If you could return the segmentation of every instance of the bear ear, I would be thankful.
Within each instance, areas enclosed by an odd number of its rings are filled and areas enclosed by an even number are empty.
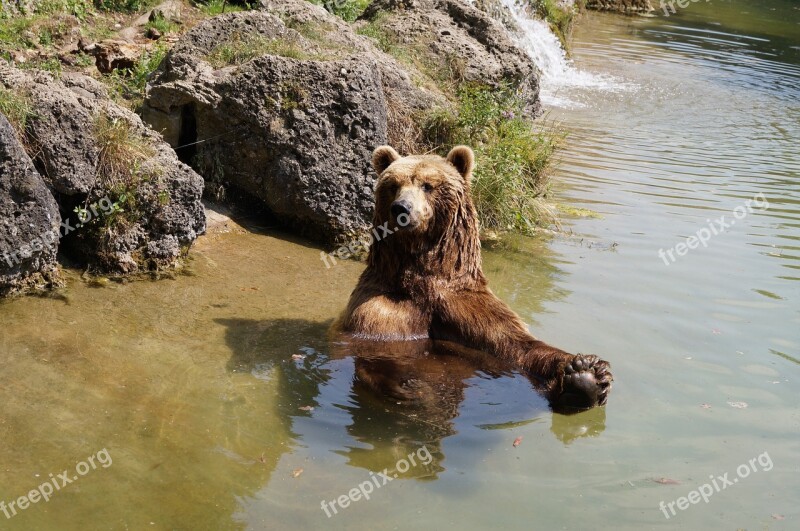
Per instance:
[[[391,164],[400,158],[400,156],[391,146],[383,145],[375,149],[372,156],[372,166],[378,175],[382,174]]]
[[[470,147],[464,145],[460,145],[453,148],[447,155],[446,160],[452,164],[460,173],[466,182],[470,181],[472,170],[474,166],[474,153]]]

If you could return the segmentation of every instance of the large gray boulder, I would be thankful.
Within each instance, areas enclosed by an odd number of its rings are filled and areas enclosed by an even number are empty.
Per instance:
[[[104,272],[125,274],[172,267],[206,226],[201,199],[204,180],[179,160],[172,149],[134,113],[112,102],[103,86],[91,78],[78,74],[66,74],[59,80],[44,72],[30,70],[22,71],[0,62],[0,86],[25,97],[33,108],[27,126],[35,155],[34,161],[48,187],[54,192],[62,211],[72,218],[71,227],[81,224],[73,212],[97,204],[110,202],[119,205],[113,212],[94,208],[92,220],[64,236],[61,245],[78,258]]]
[[[56,260],[60,222],[59,210],[55,200],[35,168],[11,125],[4,115],[0,114],[0,297],[48,287],[54,284],[58,278]]]
[[[359,18],[360,23],[371,22],[389,40],[404,49],[406,54],[428,71],[429,75],[444,85],[469,82],[495,86],[509,84],[518,89],[521,96],[527,101],[529,114],[536,117],[542,112],[539,97],[539,76],[537,68],[529,56],[513,42],[503,24],[492,17],[490,13],[461,0],[374,0]]]
[[[388,141],[384,78],[379,63],[342,40],[334,41],[335,27],[324,10],[302,22],[291,22],[291,15],[285,15],[285,20],[267,11],[233,13],[208,19],[183,36],[167,56],[148,87],[143,117],[175,147],[179,155],[205,177],[209,191],[218,196],[243,193],[263,203],[277,220],[300,234],[327,245],[348,242],[367,229],[371,218],[375,177],[369,165],[371,150]],[[299,13],[308,13],[321,7],[309,5],[296,7]]]

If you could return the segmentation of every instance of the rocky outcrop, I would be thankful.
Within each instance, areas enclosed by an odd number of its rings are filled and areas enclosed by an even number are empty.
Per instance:
[[[346,243],[359,236],[370,223],[375,176],[369,164],[371,150],[388,141],[403,151],[415,150],[420,136],[419,122],[434,108],[448,107],[456,85],[467,80],[491,85],[514,84],[528,99],[532,115],[539,112],[537,71],[528,56],[514,45],[501,25],[483,12],[457,0],[420,0],[405,4],[392,0],[380,0],[372,4],[354,28],[319,7],[303,0],[262,0],[259,11],[225,14],[203,22],[182,37],[150,80],[141,116],[176,149],[180,157],[206,178],[208,196],[217,199],[240,191],[264,204],[274,217],[297,232],[326,245]],[[410,56],[405,53],[388,54],[401,48],[419,55]],[[438,78],[445,71],[447,79]]]
[[[104,272],[124,274],[168,267],[176,263],[182,253],[206,227],[201,199],[203,179],[178,160],[172,149],[154,132],[145,126],[137,115],[113,103],[102,85],[90,78],[77,74],[66,74],[59,80],[41,71],[22,71],[0,63],[0,85],[27,99],[32,111],[26,125],[35,155],[34,162],[72,227],[61,241],[61,246],[74,254],[79,261],[89,263]]]
[[[654,8],[650,0],[588,0],[586,4],[587,9],[602,11],[612,11],[631,15],[651,12]]]
[[[110,73],[115,70],[120,69],[133,69],[141,57],[143,51],[142,47],[125,41],[109,39],[81,47],[81,51],[87,54],[94,56],[97,69],[102,73]]]
[[[388,141],[387,92],[415,107],[437,100],[435,95],[415,88],[408,75],[390,57],[371,48],[371,44],[321,8],[302,1],[270,2],[270,10],[233,13],[206,20],[184,36],[168,55],[149,86],[143,115],[206,179],[210,191],[219,196],[232,192],[244,192],[262,202],[276,219],[301,234],[326,245],[350,241],[368,227],[371,217],[375,176],[369,165],[371,150]]]
[[[17,136],[15,131],[4,115],[0,114],[0,297],[53,285],[57,280],[56,256],[60,223],[59,211],[55,200],[39,175]]]
[[[323,8],[304,0],[260,0],[259,8],[277,16],[289,27],[295,29],[324,48],[331,50],[348,51],[351,57],[375,63],[381,74],[382,85],[388,103],[404,107],[410,112],[448,104],[438,86],[419,87],[420,74],[414,66],[400,62],[394,57],[378,47],[374,39],[357,33],[352,26]]]
[[[540,115],[538,72],[530,57],[513,43],[503,25],[486,12],[461,0],[375,0],[367,8],[359,20],[372,22],[393,42],[406,49],[408,54],[425,69],[429,69],[431,76],[440,83],[455,85],[464,81],[496,86],[505,83],[518,87],[522,95],[528,102],[528,110],[533,115]]]

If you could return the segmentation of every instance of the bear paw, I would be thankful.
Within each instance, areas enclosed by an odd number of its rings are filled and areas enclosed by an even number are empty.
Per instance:
[[[609,363],[593,355],[584,355],[578,354],[564,365],[561,376],[560,392],[555,399],[555,405],[559,408],[578,410],[588,409],[597,405],[605,405],[612,385],[613,377],[610,371]]]

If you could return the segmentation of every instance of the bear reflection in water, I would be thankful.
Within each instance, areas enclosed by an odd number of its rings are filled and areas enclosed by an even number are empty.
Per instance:
[[[379,342],[344,337],[332,344],[332,357],[342,359],[352,356],[354,371],[352,390],[353,401],[345,407],[353,420],[346,431],[357,440],[367,443],[368,447],[350,447],[346,453],[350,464],[375,471],[393,467],[395,462],[424,447],[433,455],[432,463],[413,467],[401,476],[434,479],[443,469],[444,456],[441,446],[442,439],[457,434],[455,419],[459,416],[466,390],[473,385],[481,386],[475,379],[517,378],[528,382],[542,394],[540,399],[531,401],[528,395],[524,401],[528,406],[517,412],[521,417],[517,421],[548,414],[547,386],[520,374],[494,356],[445,341],[420,340]],[[551,415],[551,432],[563,443],[568,444],[580,437],[592,437],[601,434],[605,427],[605,408],[595,408],[578,414],[571,408]]]
[[[504,428],[549,419],[551,433],[566,445],[580,437],[598,436],[604,430],[605,408],[595,408],[576,414],[564,415],[550,412],[545,386],[489,354],[443,341],[420,340],[379,342],[353,338],[343,334],[328,335],[332,322],[317,322],[301,319],[252,320],[248,319],[215,319],[216,324],[226,327],[225,339],[232,353],[227,366],[231,373],[251,374],[260,380],[278,383],[278,417],[287,429],[308,441],[325,444],[325,437],[314,439],[313,430],[332,435],[331,450],[345,456],[350,464],[377,473],[395,467],[399,460],[426,448],[433,457],[401,473],[400,477],[435,478],[444,468],[443,439],[455,436],[460,447],[469,445],[478,428],[500,428],[509,446],[516,434]],[[343,425],[350,439],[343,444],[337,433]],[[296,419],[311,417],[310,433]],[[292,353],[306,352],[302,359],[292,360]],[[312,412],[300,408],[308,406],[315,407]]]

